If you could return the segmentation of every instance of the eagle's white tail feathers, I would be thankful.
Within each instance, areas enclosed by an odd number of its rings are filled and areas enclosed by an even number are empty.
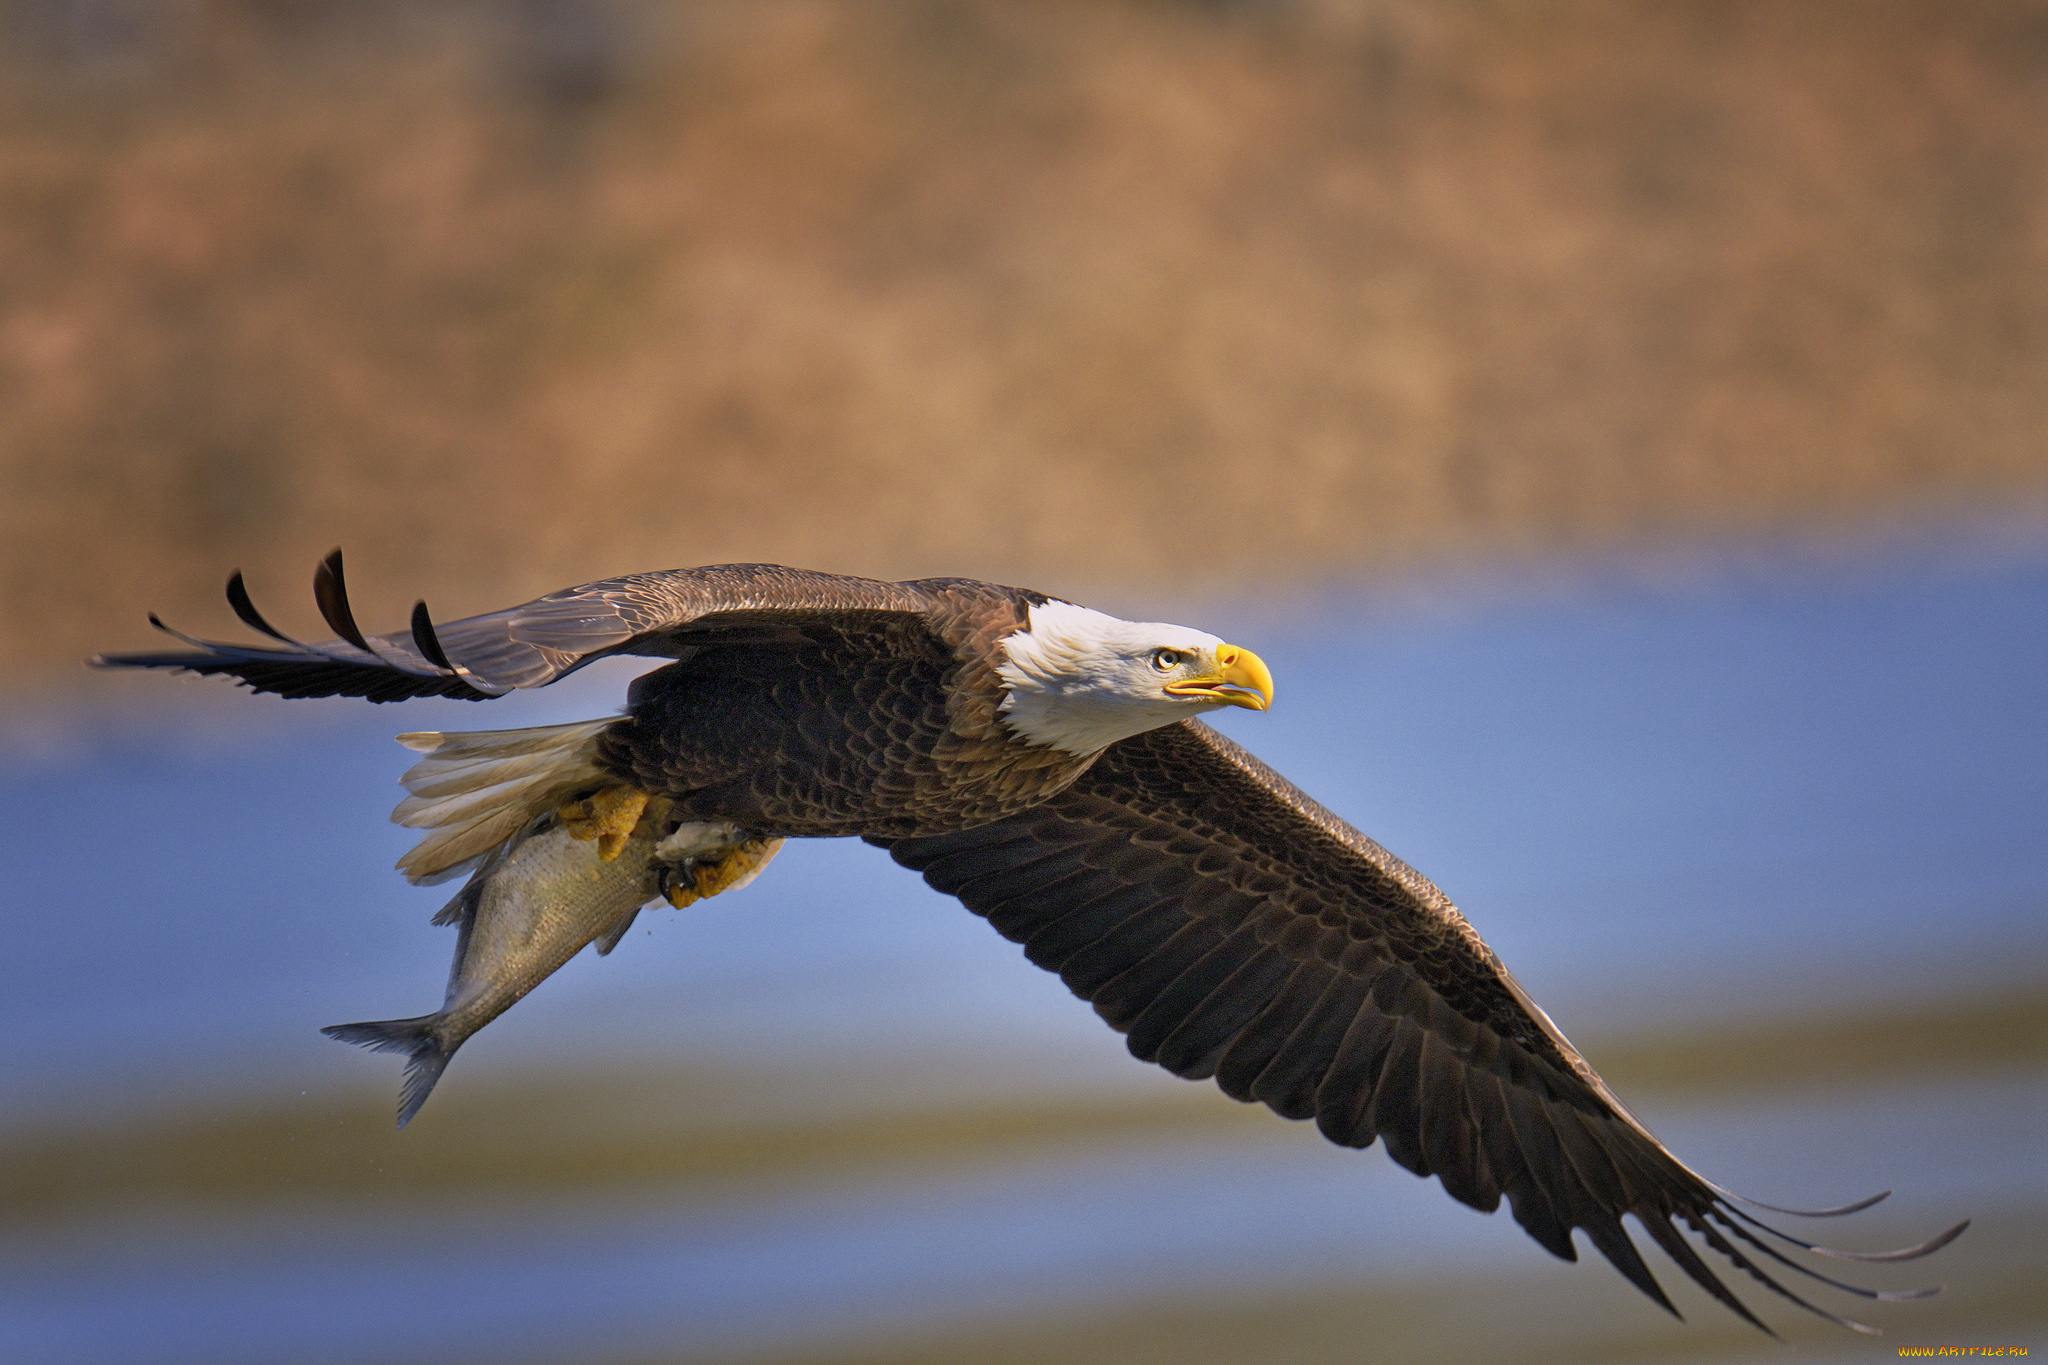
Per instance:
[[[605,783],[606,775],[596,762],[597,736],[616,722],[616,718],[529,729],[473,732],[420,732],[398,736],[399,742],[426,755],[400,778],[409,794],[394,810],[391,818],[402,826],[434,830],[396,865],[415,884],[446,880],[521,831],[536,818],[580,790]]]

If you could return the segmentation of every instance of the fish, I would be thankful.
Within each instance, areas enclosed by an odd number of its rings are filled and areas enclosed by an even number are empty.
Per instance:
[[[438,1012],[416,1018],[334,1025],[321,1029],[326,1036],[375,1050],[401,1052],[408,1058],[397,1123],[402,1130],[424,1104],[458,1047],[591,943],[608,954],[648,903],[663,898],[679,851],[673,832],[664,837],[660,812],[649,811],[625,840],[601,845],[553,813],[542,816],[487,855],[458,895],[434,918],[436,924],[459,923],[460,931],[443,1006]]]

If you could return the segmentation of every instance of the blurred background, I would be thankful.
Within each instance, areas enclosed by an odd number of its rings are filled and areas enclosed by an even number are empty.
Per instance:
[[[1824,3],[1471,0],[511,0],[0,0],[0,802],[8,946],[0,970],[0,1356],[66,1362],[1618,1361],[1776,1358],[1781,1349],[1658,1270],[1690,1321],[1674,1324],[1595,1258],[1572,1267],[1398,1168],[1134,1063],[1087,1009],[974,918],[860,846],[793,846],[753,889],[644,922],[611,958],[581,957],[470,1043],[414,1126],[391,1131],[400,1066],[320,1039],[319,1025],[432,1010],[453,937],[426,924],[444,897],[396,877],[397,730],[551,724],[616,708],[629,663],[492,705],[283,703],[203,681],[85,674],[84,654],[149,646],[148,609],[197,634],[235,633],[219,584],[237,566],[281,627],[320,633],[305,582],[339,542],[365,628],[394,629],[420,595],[442,620],[636,568],[759,559],[883,577],[986,576],[1217,631],[1273,663],[1281,704],[1229,732],[1442,885],[1643,1119],[1710,1179],[1802,1207],[1901,1191],[1826,1239],[1889,1246],[1975,1215],[1973,1231],[1930,1264],[1870,1269],[1886,1287],[1948,1282],[1932,1303],[1842,1309],[1888,1329],[1873,1343],[1748,1296],[1810,1361],[1877,1361],[1907,1346],[2048,1345],[2048,4],[2025,0]]]

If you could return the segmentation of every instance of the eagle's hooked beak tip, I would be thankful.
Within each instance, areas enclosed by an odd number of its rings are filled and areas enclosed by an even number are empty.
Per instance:
[[[1168,684],[1165,690],[1174,696],[1215,701],[1259,711],[1270,710],[1274,695],[1272,674],[1261,658],[1251,651],[1238,646],[1224,644],[1216,650],[1217,672]]]

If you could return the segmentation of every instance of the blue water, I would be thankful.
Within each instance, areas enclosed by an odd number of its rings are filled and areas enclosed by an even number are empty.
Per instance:
[[[1557,571],[1534,583],[1442,582],[1399,596],[1334,595],[1179,615],[1262,652],[1280,681],[1275,711],[1219,717],[1224,728],[1446,888],[1564,1028],[1582,1038],[1838,1007],[1888,1008],[2048,980],[2048,547],[1961,543],[1832,561],[1750,559],[1653,576],[1628,565]],[[1268,1146],[1172,1144],[757,1197],[534,1199],[399,1211],[401,1200],[250,1215],[124,1211],[86,1224],[0,1236],[0,1358],[81,1361],[411,1360],[768,1346],[971,1314],[1050,1311],[1153,1292],[1548,1264],[1507,1219],[1474,1216],[1380,1157],[1325,1149],[1298,1127]],[[410,756],[389,741],[396,730],[545,724],[611,710],[631,668],[611,663],[556,688],[491,704],[278,703],[196,679],[144,678],[107,701],[21,704],[0,719],[7,953],[0,955],[1,1123],[28,1126],[186,1100],[398,1088],[396,1063],[320,1039],[320,1024],[426,1012],[439,1002],[453,936],[426,923],[447,890],[408,888],[389,868],[411,837],[383,821]],[[970,1065],[985,1088],[1067,1089],[1149,1083],[1091,1012],[973,917],[864,846],[794,844],[754,888],[686,911],[652,913],[610,959],[583,955],[464,1048],[443,1092],[488,1072],[663,1059],[846,1075],[853,1095],[880,1060],[942,1102]],[[1868,1235],[1916,1235],[1961,1212],[2048,1206],[2039,1075],[1643,1115],[1702,1170],[1762,1198],[1828,1201],[1900,1184],[1899,1219]]]

